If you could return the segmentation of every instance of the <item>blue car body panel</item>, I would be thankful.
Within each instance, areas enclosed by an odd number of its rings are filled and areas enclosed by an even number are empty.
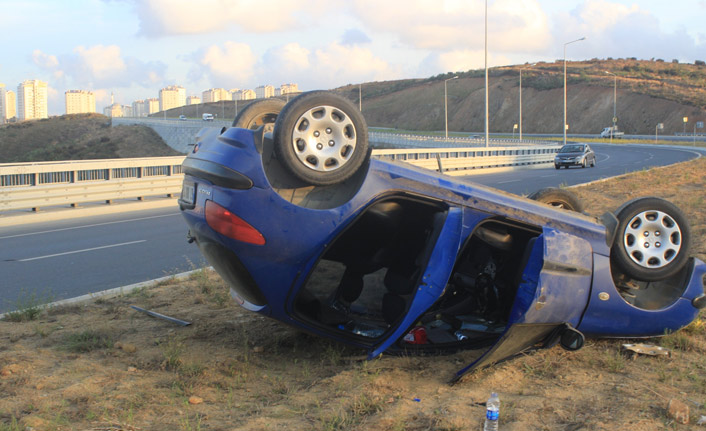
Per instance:
[[[244,307],[314,333],[367,349],[370,357],[375,357],[396,343],[430,310],[449,296],[450,276],[460,270],[461,254],[469,249],[468,242],[486,226],[508,226],[528,238],[524,260],[513,263],[519,267],[517,284],[502,332],[496,334],[494,346],[473,364],[460,371],[458,376],[476,366],[495,362],[542,341],[558,328],[569,326],[593,336],[654,336],[687,325],[699,312],[690,302],[703,293],[704,262],[693,260],[682,290],[672,303],[655,309],[642,309],[628,303],[615,286],[610,268],[610,247],[606,242],[606,227],[593,218],[555,208],[504,192],[407,165],[372,159],[357,190],[344,202],[331,208],[314,208],[292,203],[271,186],[263,161],[261,135],[247,129],[229,128],[218,135],[204,134],[184,163],[196,168],[186,172],[185,183],[194,186],[194,203],[180,202],[183,214],[191,232],[206,256],[217,267],[218,259],[235,260],[255,293],[247,296],[234,291],[233,296]],[[367,338],[343,332],[344,326],[317,320],[300,310],[309,304],[319,304],[320,299],[309,299],[306,285],[311,275],[350,228],[380,203],[406,204],[407,200],[439,207],[433,211],[445,214],[444,224],[421,265],[421,275],[414,283],[414,293],[404,296],[404,313],[398,318],[393,316],[384,332]],[[260,232],[265,239],[265,245],[248,244],[219,234],[205,220],[206,201],[211,201],[232,212]],[[244,176],[252,185],[237,189],[218,178]],[[213,175],[200,171],[217,165]],[[390,303],[398,299],[388,292]],[[516,253],[509,246],[505,253]]]

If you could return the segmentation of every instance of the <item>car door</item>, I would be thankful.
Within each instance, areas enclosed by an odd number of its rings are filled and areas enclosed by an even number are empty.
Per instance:
[[[457,372],[454,381],[471,370],[494,364],[544,342],[552,341],[564,328],[577,326],[586,307],[590,293],[593,263],[592,250],[589,242],[574,235],[551,228],[545,227],[542,234],[536,238],[530,252],[505,330],[496,343],[474,362]]]
[[[371,349],[368,358],[371,359],[377,357],[405,333],[423,313],[437,301],[444,291],[454,266],[461,241],[461,236],[463,213],[462,208],[451,207],[448,212],[432,250],[419,283],[416,288],[416,292],[406,313],[397,326],[389,335]]]

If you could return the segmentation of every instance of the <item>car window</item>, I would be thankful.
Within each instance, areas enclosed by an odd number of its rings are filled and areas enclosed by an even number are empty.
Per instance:
[[[582,152],[584,147],[581,145],[567,145],[563,147],[562,147],[559,152],[561,153],[565,153]]]

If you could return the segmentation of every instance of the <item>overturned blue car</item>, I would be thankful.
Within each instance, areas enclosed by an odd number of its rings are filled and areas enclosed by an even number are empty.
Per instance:
[[[657,198],[639,198],[598,219],[583,215],[573,194],[560,189],[549,189],[525,198],[402,163],[371,158],[364,118],[348,101],[332,93],[318,91],[303,94],[287,103],[272,98],[251,104],[236,117],[232,127],[203,132],[183,164],[185,176],[179,204],[189,229],[188,235],[230,287],[233,298],[244,307],[309,332],[367,350],[371,359],[386,351],[429,353],[466,349],[479,351],[477,360],[455,374],[457,378],[473,368],[492,364],[528,349],[560,344],[567,349],[580,349],[585,337],[651,337],[677,330],[691,322],[706,304],[704,288],[705,263],[689,256],[690,230],[683,213],[671,203]]]

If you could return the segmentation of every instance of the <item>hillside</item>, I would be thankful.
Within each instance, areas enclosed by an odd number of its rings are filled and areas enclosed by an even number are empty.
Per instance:
[[[602,128],[612,124],[613,110],[613,86],[617,82],[617,114],[619,128],[630,134],[654,134],[656,125],[663,122],[664,128],[659,134],[673,134],[684,130],[683,116],[689,117],[686,131],[693,131],[694,121],[706,121],[706,66],[670,62],[627,59],[623,60],[595,60],[567,63],[567,121],[570,127],[569,133],[598,133]],[[444,130],[444,80],[459,75],[458,79],[447,82],[448,98],[448,123],[450,131],[478,132],[484,130],[484,70],[472,70],[465,72],[441,74],[431,78],[367,83],[362,85],[363,112],[370,125],[374,126],[416,130]],[[563,105],[563,61],[559,60],[553,63],[541,63],[492,68],[489,72],[489,132],[511,133],[519,118],[519,74],[522,67],[523,133],[562,133]],[[358,104],[358,85],[349,85],[336,90]]]
[[[0,163],[65,160],[99,159],[168,156],[180,154],[165,144],[163,140],[150,128],[142,126],[125,126],[111,127],[108,117],[97,114],[74,114],[33,121],[20,122],[0,127]]]

